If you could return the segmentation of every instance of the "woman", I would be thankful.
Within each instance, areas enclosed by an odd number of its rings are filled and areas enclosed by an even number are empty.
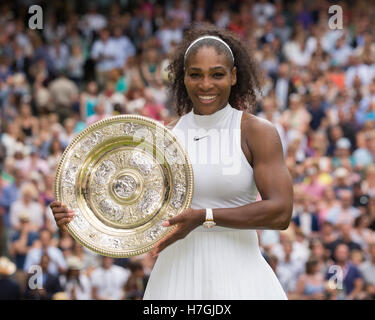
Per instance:
[[[84,121],[89,117],[95,113],[95,108],[98,103],[98,87],[95,81],[90,81],[87,85],[86,91],[81,94],[80,101],[80,115],[82,120]]]
[[[337,206],[338,206],[339,202],[336,197],[336,195],[333,187],[331,186],[327,186],[324,190],[322,199],[319,203],[319,223],[322,224],[326,219],[327,213],[333,208]]]
[[[15,122],[16,126],[21,129],[22,132],[25,136],[27,141],[31,141],[34,137],[38,135],[38,131],[39,125],[38,119],[32,115],[32,113],[30,105],[26,103],[25,103],[21,105],[19,115],[16,117]]]
[[[68,269],[66,274],[67,275],[63,277],[64,281],[64,286],[65,292],[71,300],[91,300],[91,285],[90,280],[82,271],[84,267],[82,262],[77,256],[71,256],[67,259],[67,263]]]
[[[324,299],[325,287],[325,282],[324,275],[319,272],[319,262],[316,258],[311,258],[306,262],[305,269],[305,273],[301,274],[298,279],[296,292],[290,297],[295,299],[302,300],[320,300]]]
[[[169,67],[172,90],[180,117],[173,129],[188,153],[193,167],[194,177],[194,192],[191,207],[164,223],[164,227],[177,225],[176,229],[155,245],[152,254],[157,257],[146,288],[144,299],[286,299],[285,293],[271,268],[264,259],[259,249],[256,229],[287,229],[291,218],[293,193],[290,176],[284,162],[281,142],[276,130],[272,124],[253,115],[239,110],[250,108],[254,103],[259,84],[255,64],[242,43],[231,34],[212,27],[188,30]],[[58,226],[64,226],[75,214],[58,201],[51,204]],[[194,150],[195,146],[207,146],[198,156],[206,156],[219,149],[221,140],[224,151],[232,149],[228,157],[210,157],[210,161],[194,161],[197,154]],[[216,225],[212,228],[205,228],[209,223],[211,212]],[[258,190],[263,200],[255,202]],[[229,167],[225,160],[231,160],[234,166]],[[223,137],[214,135],[219,132],[223,133]]]
[[[368,195],[373,196],[375,195],[375,166],[374,164],[370,164],[365,170],[365,179],[362,183],[363,193]]]

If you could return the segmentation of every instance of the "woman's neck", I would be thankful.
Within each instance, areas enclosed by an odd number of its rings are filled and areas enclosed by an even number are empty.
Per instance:
[[[209,110],[207,107],[208,111],[204,110],[206,111],[199,110],[199,108],[195,107],[194,105],[193,110],[194,115],[202,116],[206,116],[214,114],[219,111],[220,111],[225,108],[228,104],[229,103],[226,103],[218,109]]]

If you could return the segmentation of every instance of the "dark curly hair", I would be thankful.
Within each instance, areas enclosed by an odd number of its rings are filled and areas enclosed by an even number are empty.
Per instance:
[[[193,107],[184,84],[185,63],[184,56],[187,49],[194,40],[202,36],[207,35],[217,36],[227,43],[231,49],[234,57],[234,64],[237,68],[237,82],[232,88],[229,98],[229,102],[232,107],[236,109],[249,110],[252,112],[256,103],[256,91],[261,92],[261,75],[258,66],[253,57],[248,47],[234,34],[226,30],[221,29],[209,24],[202,25],[194,25],[184,33],[183,41],[178,46],[167,69],[169,76],[169,88],[175,103],[176,112],[180,116],[191,111]],[[190,49],[187,59],[202,46],[213,46],[218,52],[227,54],[230,60],[230,54],[223,44],[218,41],[214,41],[208,39],[199,42]]]

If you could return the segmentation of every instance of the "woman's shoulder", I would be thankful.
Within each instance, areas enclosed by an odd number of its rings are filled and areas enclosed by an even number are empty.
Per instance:
[[[272,154],[278,154],[280,151],[282,154],[282,146],[280,137],[276,128],[271,122],[265,119],[259,117],[255,115],[244,112],[241,123],[241,138],[244,143],[242,146],[247,152],[249,155],[248,160],[252,165],[253,158],[255,155],[259,155],[261,159],[265,157],[268,157]],[[249,158],[251,153],[251,159]]]
[[[241,123],[241,130],[244,131],[244,134],[248,135],[253,137],[252,140],[259,137],[261,141],[263,140],[264,142],[263,135],[265,134],[267,135],[277,133],[277,130],[274,124],[268,120],[260,117],[256,115],[248,113],[244,111]]]

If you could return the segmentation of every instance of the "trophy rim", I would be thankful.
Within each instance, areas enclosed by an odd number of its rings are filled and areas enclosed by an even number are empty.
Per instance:
[[[110,123],[116,122],[120,122],[123,120],[136,120],[141,121],[149,125],[155,126],[161,129],[166,130],[171,137],[174,138],[177,144],[182,152],[184,157],[184,166],[186,166],[187,182],[188,187],[186,194],[186,199],[179,210],[177,215],[191,206],[194,189],[194,182],[193,169],[188,154],[175,133],[170,129],[156,120],[144,116],[138,115],[126,114],[113,116],[100,120],[88,126],[76,135],[65,149],[62,154],[57,167],[54,184],[54,195],[55,201],[59,201],[63,203],[62,196],[60,190],[61,178],[65,161],[70,150],[86,135],[98,128]],[[116,258],[122,258],[140,255],[150,251],[155,245],[158,242],[176,229],[177,225],[170,226],[163,232],[163,236],[157,241],[152,242],[141,249],[130,250],[126,252],[122,252],[107,250],[99,247],[80,237],[79,233],[70,226],[70,222],[66,226],[69,233],[75,240],[87,248],[96,253],[105,256]]]

